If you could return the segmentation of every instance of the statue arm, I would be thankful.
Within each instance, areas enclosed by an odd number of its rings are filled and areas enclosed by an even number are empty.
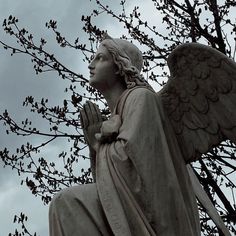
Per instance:
[[[101,129],[101,138],[107,137],[100,147],[101,148],[105,147],[112,157],[114,152],[119,159],[131,158],[138,159],[142,158],[142,156],[149,156],[150,152],[155,152],[153,147],[156,135],[155,128],[158,124],[159,114],[157,102],[157,98],[155,92],[151,91],[146,88],[135,88],[125,99],[121,99],[119,108],[117,114],[109,119],[108,121],[103,122]],[[134,162],[137,160],[133,160]],[[146,165],[147,163],[143,164]]]

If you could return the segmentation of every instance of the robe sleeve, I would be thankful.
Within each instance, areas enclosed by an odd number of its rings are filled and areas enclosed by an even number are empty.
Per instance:
[[[155,146],[157,137],[156,127],[158,123],[157,121],[161,119],[159,115],[156,93],[146,88],[136,88],[123,98],[122,97],[119,106],[118,104],[117,112],[110,120],[105,122],[101,128],[102,136],[107,137],[107,142],[104,144],[108,150],[109,154],[114,161],[121,163],[128,159],[133,163],[133,167],[138,168],[136,172],[140,173],[150,171],[150,167],[147,159],[153,156],[158,148]],[[110,143],[109,141],[110,136]]]
[[[150,133],[152,129],[150,124],[151,120],[156,119],[155,115],[156,103],[156,94],[150,90],[143,88],[137,88],[122,97],[117,108],[117,113],[112,116],[110,120],[103,124],[101,131],[103,137],[109,133],[113,135],[113,140],[108,141],[101,144],[99,150],[97,157],[97,186],[100,199],[109,222],[115,232],[122,235],[155,235],[149,223],[148,212],[150,202],[146,197],[146,193],[150,192],[145,185],[147,181],[150,183],[153,181],[145,177],[146,173],[151,171],[150,167],[152,163],[147,161],[149,155],[148,150],[152,146],[151,141],[154,132]],[[120,127],[117,129],[119,123]],[[116,138],[114,135],[116,132]]]
[[[156,93],[146,88],[138,87],[122,97],[117,107],[116,117],[114,120],[113,138],[110,140],[101,144],[97,156],[97,186],[101,202],[110,224],[113,230],[117,229],[118,235],[174,235],[174,232],[179,232],[175,235],[197,235],[193,233],[197,227],[198,216],[192,212],[197,212],[196,203],[188,177],[185,164],[176,142],[173,138],[172,131],[165,132],[169,126],[168,122],[164,118],[162,108]],[[113,127],[111,119],[109,128]],[[116,123],[120,119],[120,126]],[[103,128],[107,128],[105,122]]]
[[[121,99],[118,105],[116,115],[120,116],[120,126],[116,138],[111,142],[102,144],[100,148],[100,156],[98,159],[105,155],[112,163],[116,171],[120,176],[134,196],[140,205],[141,203],[144,209],[150,209],[152,204],[146,197],[147,194],[151,192],[151,183],[156,182],[156,178],[162,178],[166,173],[156,173],[156,166],[165,165],[165,161],[158,158],[158,149],[162,148],[161,145],[159,134],[164,132],[157,132],[157,128],[162,129],[160,122],[160,117],[158,109],[157,98],[156,93],[146,88],[141,88],[135,89]],[[163,168],[168,172],[169,164],[167,164],[167,168]],[[114,127],[118,127],[117,126],[114,121]]]
[[[147,154],[144,156],[148,156],[148,153],[153,150],[153,145],[157,134],[155,131],[155,127],[160,119],[159,113],[158,109],[157,98],[156,94],[148,89],[144,88],[138,88],[132,92],[127,98],[123,108],[121,116],[123,121],[118,134],[117,140],[123,140],[124,148],[128,155],[133,158],[141,158],[142,154]]]

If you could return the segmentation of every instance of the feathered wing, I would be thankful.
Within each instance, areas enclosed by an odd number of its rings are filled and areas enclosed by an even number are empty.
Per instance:
[[[229,139],[236,143],[236,63],[220,52],[207,46],[195,43],[184,44],[176,48],[170,55],[167,62],[171,73],[170,79],[160,92],[157,94],[161,96],[164,109],[170,120],[186,162],[190,162],[200,158],[201,154],[205,153],[214,146],[226,139]]]

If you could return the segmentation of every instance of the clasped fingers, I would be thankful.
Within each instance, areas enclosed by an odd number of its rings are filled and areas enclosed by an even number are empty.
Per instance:
[[[102,116],[100,111],[97,105],[89,101],[88,101],[84,104],[83,109],[80,110],[80,115],[82,128],[85,128],[92,125],[97,123],[101,123],[102,121]]]

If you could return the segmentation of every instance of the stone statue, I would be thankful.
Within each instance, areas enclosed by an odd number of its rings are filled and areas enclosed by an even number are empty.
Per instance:
[[[137,47],[125,40],[111,38],[107,36],[101,43],[95,57],[89,66],[90,74],[90,85],[99,90],[104,96],[111,111],[110,119],[104,121],[97,105],[87,102],[81,112],[81,120],[85,136],[89,146],[93,172],[96,182],[92,184],[70,187],[58,193],[54,198],[50,206],[50,236],[95,236],[99,235],[132,236],[200,236],[200,229],[199,218],[195,194],[207,210],[217,225],[226,235],[230,235],[220,218],[213,207],[187,163],[195,160],[226,138],[236,141],[236,66],[234,62],[214,49],[198,44],[192,43],[179,46],[171,54],[168,59],[168,63],[171,73],[170,79],[160,92],[156,93],[140,74],[142,67],[142,54]]]

